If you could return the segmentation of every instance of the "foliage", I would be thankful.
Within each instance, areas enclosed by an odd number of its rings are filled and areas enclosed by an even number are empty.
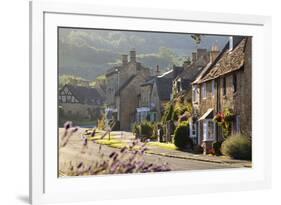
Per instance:
[[[214,149],[214,154],[218,156],[221,155],[221,149],[222,141],[216,141],[218,142],[214,142],[212,145],[213,151]]]
[[[72,135],[79,130],[79,127],[75,127],[71,121],[66,121],[64,124],[64,129],[60,139],[60,147],[65,147],[68,143]]]
[[[191,37],[195,42],[196,44],[200,44],[201,42],[202,34],[192,34]]]
[[[98,161],[90,164],[86,164],[82,161],[77,164],[71,163],[67,166],[66,175],[71,176],[96,175],[105,174],[114,174],[137,173],[160,172],[168,171],[172,171],[166,163],[158,165],[155,162],[151,163],[146,163],[144,158],[144,154],[147,149],[145,144],[140,145],[138,141],[132,143],[129,147],[124,147],[118,151],[113,151],[115,152],[110,153],[108,157],[101,154]],[[138,145],[139,149],[133,149]],[[101,152],[101,145],[100,150]]]
[[[175,133],[174,139],[174,143],[177,147],[181,149],[185,149],[188,145],[189,146],[193,147],[193,143],[190,137],[189,136],[189,125],[188,121],[187,121],[180,123],[178,127],[176,128]]]
[[[162,118],[162,122],[165,123],[170,120],[172,119],[173,111],[174,113],[174,108],[172,103],[170,103],[166,105],[166,110],[165,108],[164,114]]]
[[[103,130],[105,130],[106,127],[104,115],[101,115],[99,119],[98,120],[98,129]]]
[[[81,77],[73,75],[63,75],[59,76],[59,88],[61,88],[65,85],[67,84],[77,86],[89,86],[90,81],[87,80]]]
[[[143,121],[145,122],[141,122],[140,125],[140,132],[142,136],[150,138],[153,134],[153,129],[154,127],[152,123],[148,121]]]
[[[221,150],[222,154],[233,158],[236,159],[240,159],[251,160],[252,156],[252,149],[251,142],[250,138],[240,134],[237,134],[230,136],[222,143]]]
[[[215,115],[213,119],[218,125],[222,127],[223,133],[224,138],[226,139],[231,133],[231,127],[234,115],[232,109],[228,108],[225,108],[223,112],[219,112]]]
[[[137,138],[141,138],[142,141],[145,141],[147,139],[155,139],[157,137],[157,133],[156,136],[154,131],[155,129],[155,124],[149,121],[142,121],[144,122],[136,123],[134,124],[132,132],[135,133]]]
[[[153,132],[152,139],[157,139],[158,135],[158,131],[159,127],[162,127],[162,124],[158,122],[159,123],[154,123],[153,128]]]

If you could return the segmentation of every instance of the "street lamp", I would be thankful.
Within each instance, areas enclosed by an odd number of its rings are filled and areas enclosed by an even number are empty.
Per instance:
[[[115,72],[117,72],[117,89],[119,89],[119,79],[120,81],[119,77],[120,79],[119,74],[120,72],[118,68],[115,68]]]

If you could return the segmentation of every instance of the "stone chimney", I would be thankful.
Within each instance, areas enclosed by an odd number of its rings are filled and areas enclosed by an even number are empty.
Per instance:
[[[197,59],[201,58],[202,57],[208,56],[208,54],[207,49],[202,49],[198,48],[197,51]]]
[[[130,62],[136,62],[136,51],[135,50],[131,50],[130,53]]]
[[[214,62],[214,61],[218,55],[219,53],[219,48],[217,44],[216,43],[211,47],[210,56],[210,61],[211,63]]]
[[[128,63],[128,55],[124,54],[122,56],[122,65],[127,65]]]
[[[197,59],[197,53],[196,52],[192,52],[192,62],[194,63]]]
[[[158,64],[156,67],[156,75],[159,75],[160,73],[160,69]]]

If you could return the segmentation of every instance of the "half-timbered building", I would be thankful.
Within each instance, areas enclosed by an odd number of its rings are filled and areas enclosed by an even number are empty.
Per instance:
[[[70,85],[66,85],[61,89],[59,91],[58,102],[59,104],[62,108],[63,113],[63,117],[67,120],[73,119],[77,120],[82,119],[88,119],[92,120],[98,117],[100,109],[104,102],[103,98],[95,88],[78,86]]]

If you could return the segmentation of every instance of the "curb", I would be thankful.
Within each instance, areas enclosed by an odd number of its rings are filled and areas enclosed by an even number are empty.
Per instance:
[[[211,160],[207,159],[203,159],[191,157],[182,156],[178,156],[162,153],[157,153],[150,151],[146,151],[146,153],[154,155],[162,156],[167,157],[183,159],[187,159],[196,161],[200,161],[212,163],[223,164],[227,164],[234,165],[236,164],[228,161]],[[239,164],[243,167],[251,168],[252,166],[253,165],[249,165]]]
[[[194,157],[180,156],[172,155],[164,153],[158,153],[151,151],[145,151],[145,153],[154,155],[168,157],[172,158],[185,159],[197,161],[207,162],[211,163],[224,164],[234,165],[236,164],[228,161],[215,160],[205,159],[196,158]],[[241,167],[250,168],[252,167],[251,163],[250,165],[240,164]],[[108,145],[102,144],[100,145],[103,145],[118,149],[122,149],[121,148]],[[94,143],[101,144],[97,142],[96,142]]]

